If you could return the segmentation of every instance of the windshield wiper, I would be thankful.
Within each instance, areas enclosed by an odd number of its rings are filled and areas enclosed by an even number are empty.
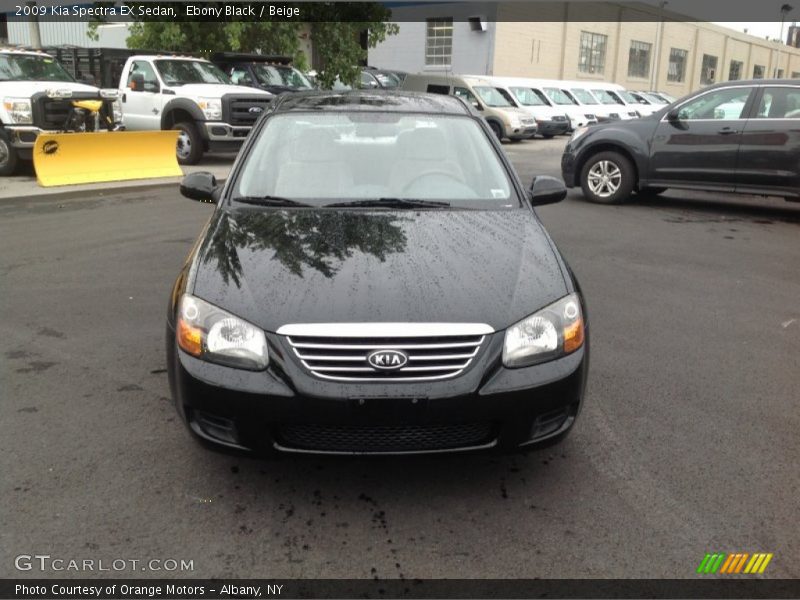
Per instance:
[[[233,200],[240,203],[265,206],[303,207],[310,207],[312,205],[299,201],[287,198],[265,195],[267,196],[246,196],[234,197]]]
[[[383,198],[342,202],[324,205],[327,207],[373,207],[399,208],[443,208],[450,207],[451,203],[440,201],[434,201],[417,199],[395,198],[384,197]]]

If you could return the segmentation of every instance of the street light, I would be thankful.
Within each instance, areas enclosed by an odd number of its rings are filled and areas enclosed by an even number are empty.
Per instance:
[[[793,10],[792,6],[788,4],[783,4],[780,9],[781,15],[781,25],[779,42],[777,54],[776,64],[773,75],[776,79],[778,76],[778,72],[780,63],[781,47],[784,42],[783,36],[785,19],[786,15]]]

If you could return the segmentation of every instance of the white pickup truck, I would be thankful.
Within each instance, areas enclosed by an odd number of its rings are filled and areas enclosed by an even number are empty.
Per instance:
[[[36,139],[40,133],[80,132],[107,129],[116,129],[121,118],[121,109],[117,100],[117,90],[103,90],[77,82],[53,57],[43,52],[8,49],[0,49],[0,141],[0,176],[13,174],[16,170],[20,160],[30,160]],[[91,119],[83,119],[85,112],[74,110],[72,102],[80,100],[102,100],[103,104],[96,123]]]
[[[129,131],[144,130],[180,130],[176,151],[180,164],[196,164],[206,151],[237,151],[256,121],[273,97],[271,93],[254,88],[234,85],[220,69],[209,61],[192,57],[149,55],[134,55],[127,59],[120,78],[119,89],[124,127]]]

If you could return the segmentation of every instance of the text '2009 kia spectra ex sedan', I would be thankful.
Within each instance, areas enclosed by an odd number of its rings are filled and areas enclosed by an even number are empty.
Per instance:
[[[572,427],[581,406],[588,367],[588,323],[579,285],[531,207],[563,200],[566,191],[560,180],[537,176],[528,191],[521,184],[487,124],[462,100],[449,96],[391,92],[299,93],[277,99],[254,129],[223,188],[207,172],[188,175],[180,188],[186,197],[216,203],[215,210],[179,274],[171,296],[167,328],[167,356],[172,392],[178,411],[195,437],[211,445],[250,450],[348,454],[395,454],[520,448],[561,440]]]

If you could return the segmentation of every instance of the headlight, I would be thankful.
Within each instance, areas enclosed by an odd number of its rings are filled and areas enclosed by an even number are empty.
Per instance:
[[[199,98],[197,103],[203,112],[207,120],[220,120],[222,117],[221,100],[216,98]]]
[[[576,140],[588,131],[589,128],[585,126],[581,126],[583,127],[578,127],[574,129],[573,133],[570,139],[570,143]]]
[[[519,128],[521,125],[520,117],[517,115],[511,114],[508,118],[508,122],[511,128]]]
[[[4,108],[8,115],[11,122],[17,124],[30,124],[33,122],[32,115],[32,107],[30,99],[24,98],[12,98],[6,97],[4,100]]]
[[[502,360],[504,365],[511,368],[527,366],[555,359],[573,352],[584,344],[584,327],[578,294],[570,294],[517,323],[506,330]]]
[[[114,123],[121,123],[123,119],[123,114],[122,109],[121,102],[118,97],[112,104],[113,110],[113,117]]]
[[[268,364],[268,353],[265,334],[261,329],[231,314],[189,294],[184,294],[180,301],[177,325],[177,342],[180,348],[192,355],[207,361],[233,367],[251,370],[264,370]]]

